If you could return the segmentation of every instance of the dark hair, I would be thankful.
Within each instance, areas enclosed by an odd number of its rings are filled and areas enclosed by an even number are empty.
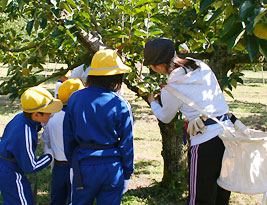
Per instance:
[[[86,83],[87,86],[99,86],[107,88],[110,91],[114,91],[114,92],[118,91],[121,87],[123,79],[123,75],[125,74],[119,74],[115,75],[103,76],[98,76],[88,75]]]
[[[32,120],[32,114],[34,113],[31,113],[23,111],[23,116],[28,119]],[[37,112],[42,115],[45,113],[41,112]]]
[[[167,64],[167,68],[168,66],[169,71],[172,71],[177,68],[182,67],[184,70],[186,74],[187,72],[187,70],[185,69],[191,70],[195,70],[199,68],[200,67],[198,63],[195,60],[191,59],[183,59],[179,58],[176,54],[171,60],[169,64]]]

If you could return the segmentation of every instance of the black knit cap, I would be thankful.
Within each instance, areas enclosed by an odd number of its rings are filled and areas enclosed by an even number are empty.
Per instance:
[[[169,39],[165,38],[157,38],[149,41],[145,44],[144,55],[144,63],[142,63],[146,66],[149,65],[157,65],[165,63],[169,63],[174,56],[175,52],[174,42]]]

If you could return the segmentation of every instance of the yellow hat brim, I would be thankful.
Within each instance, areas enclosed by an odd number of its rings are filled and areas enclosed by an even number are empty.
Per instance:
[[[53,98],[53,102],[48,105],[47,106],[34,111],[35,112],[51,113],[55,113],[60,111],[60,109],[61,111],[63,107],[63,103],[58,99]]]

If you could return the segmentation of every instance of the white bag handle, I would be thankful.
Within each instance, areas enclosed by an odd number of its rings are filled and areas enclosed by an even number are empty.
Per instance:
[[[164,88],[169,92],[182,101],[186,104],[192,107],[198,111],[202,114],[208,116],[206,117],[210,118],[219,124],[223,127],[225,131],[229,132],[233,137],[235,137],[231,131],[230,130],[230,129],[225,126],[224,125],[224,124],[215,117],[211,116],[211,114],[210,114],[205,111],[198,105],[189,98],[185,96],[176,89],[167,84]]]

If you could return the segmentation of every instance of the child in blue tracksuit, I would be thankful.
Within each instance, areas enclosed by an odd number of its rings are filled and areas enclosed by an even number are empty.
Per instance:
[[[54,162],[52,172],[51,195],[51,200],[50,205],[63,205],[67,203],[67,201],[69,205],[71,202],[71,193],[70,170],[70,165],[66,158],[64,151],[63,138],[63,121],[67,104],[68,99],[72,93],[80,89],[84,88],[83,84],[79,78],[73,78],[75,79],[70,79],[63,82],[60,86],[58,90],[58,97],[63,103],[63,109],[59,112],[55,113],[49,120],[46,126],[42,135],[42,139],[44,143],[45,152],[48,149],[52,149],[54,158]]]
[[[106,50],[98,51],[93,57],[90,71],[87,78],[87,83],[88,87],[73,93],[69,99],[63,125],[64,146],[67,159],[71,162],[74,174],[73,183],[73,187],[72,204],[93,204],[94,198],[99,205],[113,204],[116,205],[120,204],[122,196],[128,189],[129,181],[130,177],[134,170],[133,159],[134,154],[133,149],[133,118],[131,109],[129,103],[115,92],[121,88],[123,73],[127,72],[131,69],[122,63],[121,58],[112,50],[108,49]]]
[[[34,173],[46,167],[52,162],[53,158],[50,150],[47,150],[47,153],[41,156],[37,160],[34,153],[36,149],[38,140],[38,132],[41,128],[41,122],[45,123],[48,121],[51,114],[60,111],[62,108],[62,103],[60,100],[54,99],[48,91],[40,87],[32,87],[24,92],[21,97],[21,104],[24,112],[17,114],[7,125],[4,131],[0,144],[0,189],[3,199],[3,205],[8,204],[26,204],[30,205],[33,204],[33,197],[30,183],[23,173]]]

